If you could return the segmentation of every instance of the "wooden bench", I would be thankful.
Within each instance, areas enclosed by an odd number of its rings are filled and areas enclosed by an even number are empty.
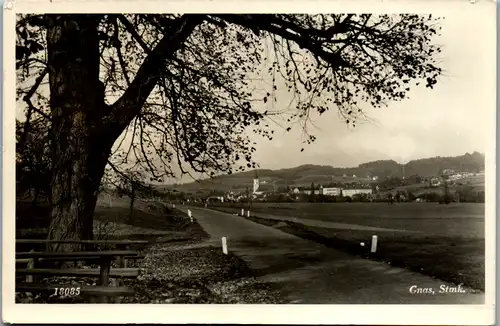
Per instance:
[[[141,270],[137,268],[127,268],[127,262],[131,259],[141,259],[145,256],[140,256],[137,251],[127,250],[133,245],[145,245],[148,241],[112,240],[101,241],[97,240],[78,241],[74,240],[44,240],[18,239],[15,244],[23,244],[44,245],[47,250],[49,244],[112,245],[120,249],[114,250],[107,250],[60,252],[40,251],[16,252],[16,276],[26,276],[26,282],[16,282],[16,292],[40,293],[48,292],[64,294],[89,296],[92,301],[107,303],[109,297],[115,297],[119,302],[119,297],[133,295],[134,291],[130,288],[119,286],[121,282],[117,282],[116,286],[109,286],[110,278],[121,280],[127,278],[136,278]],[[60,276],[91,277],[100,278],[97,286],[77,286],[69,284],[36,284],[33,279],[40,276]],[[99,268],[39,268],[39,265],[65,261],[82,261],[99,265]],[[119,267],[111,268],[111,263],[116,259]],[[25,265],[27,268],[19,268],[18,265]]]

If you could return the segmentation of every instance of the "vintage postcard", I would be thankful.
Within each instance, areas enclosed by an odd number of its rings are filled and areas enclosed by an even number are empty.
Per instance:
[[[2,317],[5,322],[32,323],[184,323],[484,325],[494,323],[495,287],[496,6],[494,1],[220,1],[5,1],[3,5],[3,260]]]

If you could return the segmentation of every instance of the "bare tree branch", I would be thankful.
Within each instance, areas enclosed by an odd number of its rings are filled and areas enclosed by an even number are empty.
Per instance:
[[[141,109],[142,106],[160,78],[161,72],[160,66],[164,65],[165,60],[171,58],[196,27],[203,21],[201,17],[194,15],[184,15],[174,23],[171,29],[172,33],[162,39],[140,67],[134,80],[122,96],[112,105],[110,114],[106,119],[111,126],[115,129],[115,133],[119,134],[132,120]]]

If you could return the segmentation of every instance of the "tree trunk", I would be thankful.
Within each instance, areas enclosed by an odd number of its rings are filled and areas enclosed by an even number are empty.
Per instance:
[[[34,191],[33,206],[35,206],[36,208],[37,204],[37,203],[39,195],[39,190],[38,186],[36,187],[35,187]]]
[[[49,239],[66,240],[74,239],[85,240],[91,240],[93,237],[93,218],[95,207],[97,200],[97,194],[109,153],[109,150],[105,150],[93,149],[91,145],[98,146],[94,143],[88,140],[81,142],[84,144],[65,144],[65,146],[58,146],[63,157],[54,172],[54,177],[52,187],[53,206],[52,211],[52,219],[49,230]]]
[[[47,63],[50,89],[52,168],[51,196],[52,212],[52,219],[49,229],[48,239],[92,239],[92,230],[93,218],[99,185],[114,141],[139,112],[143,104],[153,89],[161,75],[158,68],[176,52],[196,27],[203,22],[203,15],[184,16],[173,23],[170,29],[171,33],[163,38],[143,63],[132,83],[121,97],[111,106],[105,105],[103,84],[99,79],[100,60],[98,26],[103,15],[92,15],[80,14],[62,15],[45,15],[47,22]],[[74,246],[56,246],[51,250],[71,250]]]
[[[97,199],[97,193],[114,139],[105,136],[105,127],[101,125],[100,118],[106,111],[104,100],[103,86],[99,79],[99,46],[97,34],[98,15],[49,15],[47,36],[50,97],[52,124],[51,134],[52,140],[52,189],[51,193],[52,215],[48,238],[58,240],[93,239],[93,216]],[[51,250],[71,250],[76,246],[54,246]]]

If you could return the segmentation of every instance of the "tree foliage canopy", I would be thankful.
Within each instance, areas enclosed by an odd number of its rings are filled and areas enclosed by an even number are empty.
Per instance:
[[[274,132],[269,118],[276,113],[271,104],[289,91],[292,95],[290,125],[284,127],[289,130],[295,121],[307,122],[311,114],[335,110],[347,124],[353,124],[361,117],[367,105],[378,107],[407,98],[411,86],[421,84],[432,89],[442,71],[438,64],[440,48],[433,41],[439,30],[438,18],[416,14],[384,15],[361,14],[275,15],[215,14],[193,15],[110,14],[84,16],[97,27],[99,50],[98,66],[104,104],[95,117],[109,122],[109,133],[115,133],[117,139],[110,161],[117,167],[124,163],[149,170],[155,179],[172,173],[172,163],[199,172],[213,174],[219,172],[230,173],[236,165],[241,169],[256,166],[251,155],[256,149],[248,134],[248,130],[272,139]],[[25,102],[27,123],[23,129],[27,132],[30,121],[44,119],[49,125],[58,114],[49,103],[48,78],[52,68],[47,63],[52,49],[48,48],[47,40],[56,30],[61,15],[19,15],[17,25],[16,59],[18,100]],[[76,30],[81,29],[76,20],[62,19]],[[314,136],[310,135],[307,141],[314,141]]]

